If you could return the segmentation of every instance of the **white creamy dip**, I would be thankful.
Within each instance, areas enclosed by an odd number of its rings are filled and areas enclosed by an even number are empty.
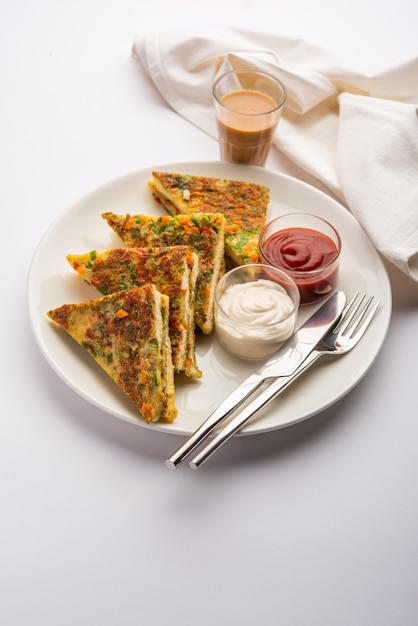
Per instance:
[[[229,351],[238,356],[255,359],[268,356],[277,350],[280,344],[290,337],[294,330],[297,308],[290,297],[282,286],[270,280],[262,279],[248,282],[233,284],[227,287],[218,298],[215,309],[215,322],[216,330],[219,340]]]

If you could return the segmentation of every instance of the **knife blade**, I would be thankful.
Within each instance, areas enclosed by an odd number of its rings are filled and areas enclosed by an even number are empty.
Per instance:
[[[203,423],[165,462],[167,467],[174,469],[211,433],[220,422],[230,416],[241,407],[246,400],[267,381],[273,379],[290,377],[313,350],[317,344],[340,317],[346,303],[346,295],[341,291],[337,291],[331,296],[309,317],[284,345],[255,372],[248,377],[227,397]]]

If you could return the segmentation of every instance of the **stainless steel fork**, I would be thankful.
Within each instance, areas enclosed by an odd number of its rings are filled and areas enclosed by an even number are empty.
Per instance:
[[[241,411],[191,460],[189,464],[192,469],[196,470],[206,461],[237,432],[272,400],[318,360],[322,356],[332,356],[345,354],[354,348],[362,337],[369,326],[381,302],[372,296],[368,298],[366,294],[361,295],[357,293],[348,304],[343,312],[340,320],[332,330],[319,342],[317,346],[303,362],[291,377],[280,377],[275,380]]]

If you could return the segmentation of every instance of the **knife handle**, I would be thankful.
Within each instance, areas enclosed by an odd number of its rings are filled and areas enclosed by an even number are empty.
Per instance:
[[[219,423],[232,414],[236,410],[259,388],[263,381],[260,377],[252,375],[228,396],[203,423],[165,462],[167,467],[174,470],[216,427]]]
[[[237,432],[252,418],[272,400],[282,392],[304,372],[321,356],[321,352],[314,349],[292,375],[287,377],[281,377],[276,379],[235,417],[189,462],[189,466],[195,471],[206,461]]]

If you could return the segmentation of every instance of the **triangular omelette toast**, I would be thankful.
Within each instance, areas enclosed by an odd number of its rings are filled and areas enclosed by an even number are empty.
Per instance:
[[[195,320],[198,327],[206,334],[212,333],[214,326],[214,294],[216,285],[224,270],[224,237],[225,219],[222,213],[199,213],[191,215],[158,215],[122,215],[106,212],[102,216],[128,247],[155,247],[179,245],[186,245],[193,249],[199,256],[199,273],[197,281],[195,299]]]
[[[149,185],[154,196],[165,208],[170,214],[191,214],[197,212],[220,212],[225,215],[226,224],[225,229],[225,250],[227,265],[232,266],[259,262],[259,239],[260,233],[266,222],[266,215],[270,198],[270,191],[268,187],[250,182],[184,174],[153,171]]]
[[[48,317],[61,327],[91,355],[98,364],[133,402],[142,414],[146,422],[164,421],[172,422],[177,414],[174,402],[174,370],[172,361],[168,322],[169,314],[169,298],[158,291],[153,284],[114,293],[97,299],[75,304],[66,304],[47,312]]]
[[[83,254],[68,254],[67,260],[83,279],[104,295],[137,286],[153,283],[159,291],[170,297],[170,306],[169,329],[174,367],[176,372],[183,372],[187,375],[200,378],[202,374],[196,364],[194,319],[196,282],[199,269],[198,256],[187,246],[173,246],[157,248],[115,248],[102,251],[93,251]]]

